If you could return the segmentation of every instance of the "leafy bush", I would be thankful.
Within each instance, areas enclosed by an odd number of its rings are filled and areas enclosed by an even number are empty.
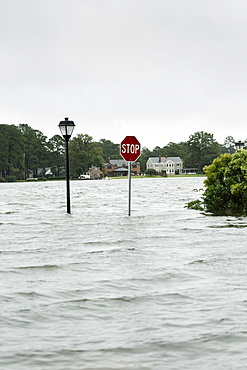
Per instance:
[[[4,177],[0,176],[0,182],[6,182],[6,179]]]
[[[188,204],[184,207],[190,208],[188,209],[193,209],[202,211],[205,209],[202,207],[203,201],[198,199],[199,200],[195,200],[187,203]]]
[[[155,175],[157,174],[156,170],[151,168],[150,168],[146,170],[145,173],[145,174],[150,176]]]
[[[206,211],[215,213],[216,212],[234,213],[235,212],[242,213],[247,211],[247,150],[240,150],[240,151],[232,155],[228,153],[222,155],[214,160],[212,164],[204,167],[204,171],[208,177],[205,181],[206,189],[203,196],[203,203]]]
[[[206,174],[207,178],[204,182],[206,189],[202,197],[202,200],[191,201],[185,207],[192,209],[202,210],[216,214],[234,214],[247,213],[247,150],[240,150],[240,151],[232,155],[228,153],[222,155],[214,160],[212,164],[204,167],[204,171]]]
[[[15,182],[16,181],[16,177],[13,175],[8,175],[10,176],[6,176],[6,181],[9,182]]]

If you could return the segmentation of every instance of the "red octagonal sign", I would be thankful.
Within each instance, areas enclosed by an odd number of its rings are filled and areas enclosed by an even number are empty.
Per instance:
[[[125,161],[131,162],[135,162],[137,160],[141,153],[141,145],[135,136],[126,136],[124,140],[121,142],[120,147],[120,152],[121,156],[125,159]]]

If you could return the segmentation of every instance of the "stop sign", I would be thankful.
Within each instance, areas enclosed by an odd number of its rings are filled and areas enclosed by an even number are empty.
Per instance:
[[[123,158],[128,162],[134,162],[137,160],[141,153],[141,145],[135,136],[126,136],[124,140],[121,142],[120,147],[120,153]]]

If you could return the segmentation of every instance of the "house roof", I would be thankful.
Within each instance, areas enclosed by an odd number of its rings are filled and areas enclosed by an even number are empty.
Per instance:
[[[169,161],[171,161],[177,163],[182,163],[182,161],[180,157],[161,157],[161,161],[159,161],[159,157],[149,157],[150,160],[154,163],[165,163]]]
[[[103,175],[103,173],[98,167],[94,166],[92,166],[92,168],[91,166],[86,174],[89,174],[93,172],[93,170],[95,170],[101,172]]]
[[[124,161],[126,160],[120,159],[121,160],[117,159],[116,160],[114,159],[110,159],[110,163],[106,162],[108,163],[103,163],[102,165],[103,167],[108,165],[110,164],[114,166],[114,165],[118,166],[116,167],[119,168],[123,166],[124,163],[127,167],[128,166],[128,162]],[[139,164],[139,162],[133,162],[131,163],[135,163]]]
[[[128,170],[129,169],[125,168],[120,167],[122,168],[117,168],[112,172],[128,172]]]

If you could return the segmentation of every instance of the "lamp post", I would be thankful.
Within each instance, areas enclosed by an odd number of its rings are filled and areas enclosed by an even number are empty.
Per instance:
[[[64,138],[66,142],[66,173],[67,193],[67,213],[71,213],[70,210],[70,194],[69,175],[69,162],[68,143],[70,138],[72,134],[73,130],[75,126],[74,121],[69,121],[68,117],[67,119],[66,117],[64,121],[60,121],[59,126],[61,133]]]
[[[240,141],[239,141],[235,143],[236,150],[238,153],[238,151],[243,149],[244,147],[244,143]]]

